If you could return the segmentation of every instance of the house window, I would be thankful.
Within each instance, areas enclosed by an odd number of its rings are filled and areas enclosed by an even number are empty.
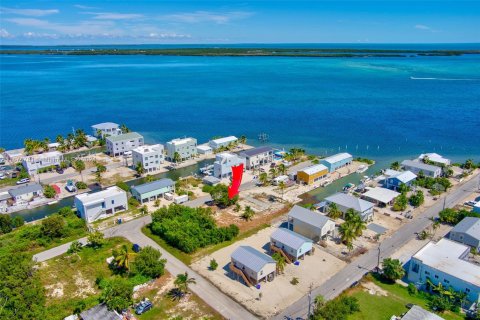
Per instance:
[[[433,276],[436,278],[434,279],[438,279],[439,278],[438,275]]]
[[[426,271],[425,272],[426,275],[430,275],[430,272]]]
[[[451,283],[446,279],[444,279],[444,282],[447,284]]]
[[[466,287],[465,292],[469,293],[471,291],[469,290],[471,289],[467,288]]]
[[[111,204],[113,205],[114,204],[114,200],[111,200]]]
[[[260,275],[263,275],[263,269],[260,273]]]

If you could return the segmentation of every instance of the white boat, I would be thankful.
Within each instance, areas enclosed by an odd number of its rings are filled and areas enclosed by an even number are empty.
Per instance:
[[[356,171],[357,173],[361,173],[365,172],[368,168],[368,166],[366,165],[362,165],[364,164],[360,165]]]
[[[323,187],[325,187],[332,183],[332,181],[330,180],[326,180],[320,185]]]
[[[46,204],[51,205],[58,203],[58,200],[53,200],[55,201],[51,201]]]

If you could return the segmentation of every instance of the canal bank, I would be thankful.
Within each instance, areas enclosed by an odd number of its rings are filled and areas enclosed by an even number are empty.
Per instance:
[[[67,206],[72,207],[74,200],[74,196],[60,199],[57,203],[50,205],[46,205],[31,209],[23,210],[11,214],[11,217],[20,216],[27,222],[38,220],[57,212],[62,208]],[[192,165],[162,173],[152,176],[158,179],[165,178],[169,178],[175,181],[182,177],[189,176],[199,172],[200,168],[213,163],[215,159],[207,159]],[[146,177],[134,179],[125,182],[129,187],[147,182]]]

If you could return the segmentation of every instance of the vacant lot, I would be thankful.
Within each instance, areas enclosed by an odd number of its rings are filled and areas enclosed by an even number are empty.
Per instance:
[[[346,265],[344,262],[323,251],[321,247],[317,246],[314,255],[305,257],[298,266],[290,264],[286,266],[284,274],[278,275],[272,282],[262,283],[260,289],[249,287],[238,281],[230,274],[228,266],[231,254],[239,245],[249,245],[266,254],[266,250],[269,242],[271,233],[276,229],[273,227],[269,227],[241,241],[219,250],[207,256],[192,264],[192,268],[211,281],[220,289],[252,311],[257,314],[266,317],[276,314],[294,301],[298,300],[308,292],[310,283],[315,287],[320,285]],[[209,262],[213,257],[220,266],[214,271],[208,270]],[[293,277],[297,277],[299,282],[296,286],[290,283]]]

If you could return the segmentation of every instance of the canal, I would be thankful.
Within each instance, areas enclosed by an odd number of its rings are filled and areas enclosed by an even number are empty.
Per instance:
[[[16,216],[20,216],[27,222],[34,221],[40,219],[57,212],[62,208],[68,206],[72,206],[74,201],[74,197],[72,196],[60,200],[56,203],[51,205],[46,205],[31,209],[19,211],[11,214],[12,217]],[[181,177],[189,176],[199,172],[200,168],[213,163],[214,159],[210,159],[206,160],[203,160],[193,165],[173,170],[163,173],[158,174],[153,176],[158,179],[165,178],[169,178],[173,180],[177,180]],[[146,182],[146,177],[142,178],[139,178],[128,181],[125,182],[129,186],[141,184]]]

